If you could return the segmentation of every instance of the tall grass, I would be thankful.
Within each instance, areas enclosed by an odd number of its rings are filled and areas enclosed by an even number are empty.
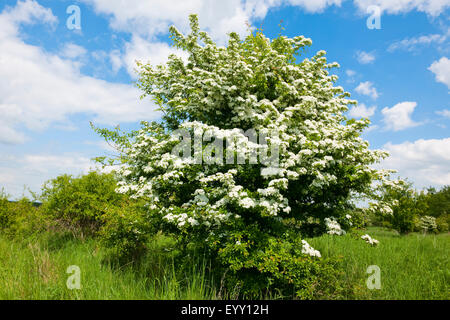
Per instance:
[[[343,236],[335,236],[325,235],[321,237],[308,240],[314,248],[320,250],[323,256],[342,256],[342,261],[345,273],[341,280],[344,286],[351,288],[352,293],[346,298],[351,299],[446,299],[450,299],[450,266],[448,256],[450,248],[450,234],[426,235],[416,233],[400,237],[396,232],[378,228],[370,228],[366,232],[381,243],[376,247],[372,247],[356,236],[349,235]],[[371,265],[376,265],[380,267],[381,273],[381,289],[368,290],[366,283],[370,274],[366,273],[367,267]]]
[[[173,259],[165,259],[155,248],[141,263],[119,267],[106,263],[93,240],[81,241],[73,238],[63,237],[56,239],[52,236],[48,239],[36,241],[12,241],[0,235],[0,299],[149,299],[215,299],[215,291],[207,276],[207,265],[200,261],[193,264],[190,272],[180,274],[176,269]],[[73,264],[81,268],[81,290],[69,290],[65,284],[70,274],[66,273],[67,268]]]
[[[179,270],[175,258],[173,244],[169,238],[159,237],[149,245],[149,253],[138,263],[120,266],[105,262],[103,254],[94,240],[79,240],[70,235],[58,235],[45,233],[34,239],[13,240],[0,235],[0,299],[195,299],[209,299],[230,298],[221,291],[220,280],[215,282],[210,275],[210,266],[201,254],[193,256],[188,262],[189,268],[183,271]],[[380,241],[379,247],[371,247],[358,237],[353,235],[339,236],[326,235],[307,240],[313,247],[321,251],[322,256],[341,256],[345,272],[336,285],[345,287],[347,294],[346,299],[449,299],[450,269],[448,257],[450,245],[450,238],[449,234],[433,235],[412,234],[407,236],[401,236],[393,232],[377,228],[371,228],[366,232]],[[378,265],[381,270],[381,290],[369,290],[366,285],[367,275],[366,270],[369,265]],[[81,270],[81,290],[69,290],[65,284],[70,275],[65,272],[70,265],[78,265]],[[260,296],[269,299],[277,297],[276,293],[265,293]]]

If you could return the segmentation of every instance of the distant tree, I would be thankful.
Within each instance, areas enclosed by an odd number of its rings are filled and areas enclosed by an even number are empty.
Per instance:
[[[427,201],[428,209],[428,215],[435,217],[438,217],[444,215],[450,214],[450,186],[444,186],[439,192],[434,188],[428,188],[428,197]]]

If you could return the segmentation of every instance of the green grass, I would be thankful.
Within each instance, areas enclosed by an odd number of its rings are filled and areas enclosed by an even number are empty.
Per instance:
[[[160,251],[165,249],[155,246],[144,263],[133,266],[113,267],[103,261],[101,252],[99,252],[94,241],[90,240],[82,241],[73,239],[57,238],[41,239],[34,243],[30,241],[16,242],[0,236],[0,299],[139,299],[215,299],[215,291],[211,289],[205,273],[206,267],[203,263],[193,263],[191,272],[181,276],[177,273],[172,259],[164,257]],[[80,266],[81,272],[81,290],[69,290],[65,284],[70,274],[66,273],[67,268],[72,265]]]
[[[182,273],[178,271],[173,259],[167,252],[171,246],[170,239],[162,237],[153,244],[141,263],[133,266],[114,267],[104,262],[102,254],[93,240],[78,241],[70,236],[60,236],[45,234],[34,240],[14,241],[0,235],[0,299],[217,299],[221,297],[220,291],[208,274],[208,267],[201,257],[193,258],[192,267],[189,271]],[[450,268],[448,257],[450,246],[449,234],[429,235],[413,234],[402,237],[393,232],[377,228],[371,228],[366,232],[380,241],[379,247],[372,247],[356,236],[325,236],[307,240],[313,247],[321,251],[323,256],[341,256],[344,272],[338,285],[347,289],[345,299],[449,299]],[[366,270],[369,265],[378,265],[381,269],[381,290],[369,290],[366,285],[367,276]],[[81,270],[81,290],[69,290],[66,286],[68,275],[65,270],[71,265],[78,265]]]
[[[345,273],[341,281],[343,286],[352,289],[347,299],[387,299],[391,300],[400,299],[450,299],[450,268],[448,256],[450,249],[450,234],[431,235],[415,234],[400,236],[396,232],[378,228],[370,228],[361,234],[367,233],[381,243],[376,247],[372,247],[363,240],[353,235],[337,236],[325,235],[321,237],[308,240],[313,247],[321,251],[323,256],[342,256]],[[367,267],[371,265],[376,265],[380,267],[381,275],[381,289],[368,290],[366,283],[367,279],[370,275],[366,273]]]

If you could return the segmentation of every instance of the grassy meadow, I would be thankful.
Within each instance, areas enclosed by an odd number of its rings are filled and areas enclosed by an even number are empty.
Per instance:
[[[167,252],[173,250],[171,239],[161,236],[149,244],[150,249],[139,265],[127,265],[119,267],[106,263],[103,257],[103,253],[94,240],[75,238],[69,234],[63,235],[44,233],[35,238],[15,240],[0,235],[0,299],[223,299],[234,299],[234,295],[224,294],[220,284],[209,275],[208,263],[200,256],[192,257],[192,270],[181,274],[177,270],[176,262]],[[450,234],[426,235],[418,233],[400,236],[396,232],[380,228],[368,228],[367,232],[380,241],[379,247],[371,247],[356,235],[334,236],[327,235],[307,240],[326,257],[340,257],[343,271],[336,285],[345,288],[345,295],[339,299],[449,299],[450,269],[448,254],[450,250]],[[366,285],[367,276],[366,270],[369,265],[378,265],[381,270],[381,290],[369,290]],[[81,270],[81,290],[67,290],[66,281],[70,275],[65,272],[70,265],[78,265]],[[261,296],[262,299],[277,298],[277,295]]]

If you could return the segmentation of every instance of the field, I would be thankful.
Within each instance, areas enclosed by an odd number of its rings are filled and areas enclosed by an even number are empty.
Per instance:
[[[234,296],[223,296],[220,283],[214,282],[208,274],[208,264],[200,257],[192,257],[192,270],[184,274],[177,273],[177,266],[167,253],[171,248],[171,240],[161,236],[153,243],[149,244],[151,248],[140,265],[115,267],[104,262],[103,253],[93,240],[85,240],[75,239],[69,235],[63,236],[44,234],[38,237],[19,241],[0,236],[0,299],[218,299],[225,298],[233,300]],[[355,235],[335,236],[325,235],[321,237],[307,240],[325,256],[342,256],[341,262],[344,271],[336,284],[346,289],[342,299],[449,299],[450,269],[448,255],[450,248],[450,234],[426,235],[416,233],[402,236],[386,229],[376,228],[369,228],[366,232],[380,241],[379,247],[371,247]],[[378,265],[381,270],[381,289],[369,290],[366,285],[367,276],[366,270],[369,265]],[[70,265],[79,265],[81,272],[81,290],[67,290],[66,282],[70,274],[65,272]],[[277,298],[274,296],[261,296],[261,298]]]

